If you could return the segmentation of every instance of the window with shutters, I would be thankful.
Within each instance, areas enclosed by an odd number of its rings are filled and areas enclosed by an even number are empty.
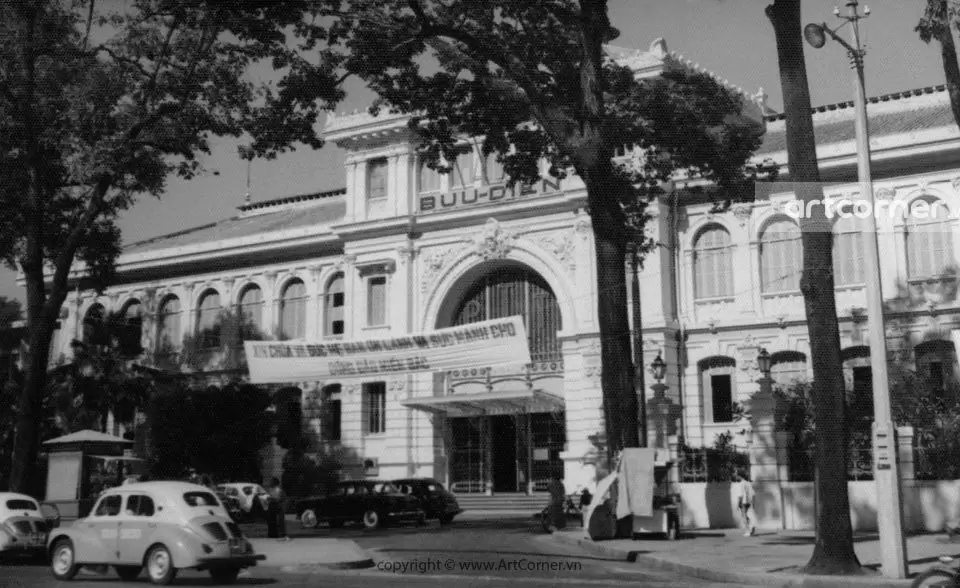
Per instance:
[[[430,193],[442,191],[442,177],[439,172],[427,166],[425,162],[421,160],[418,165],[418,193]]]
[[[263,313],[264,301],[262,291],[260,287],[256,285],[250,285],[244,289],[240,297],[238,307],[238,312],[241,322],[241,326],[239,334],[242,341],[260,337],[263,330]]]
[[[197,311],[196,335],[198,346],[203,349],[215,348],[219,346],[220,342],[220,326],[218,320],[220,309],[220,294],[213,290],[209,290],[201,296]]]
[[[294,279],[287,284],[281,297],[280,310],[280,323],[279,336],[280,340],[301,339],[305,336],[307,295],[304,283],[298,279]]]
[[[802,266],[802,251],[800,230],[796,223],[788,219],[771,222],[761,235],[760,249],[761,289],[763,293],[795,292],[799,290],[799,285]]]
[[[367,162],[367,196],[368,200],[373,200],[382,199],[387,197],[387,178],[388,162],[386,158],[380,158],[371,160]]]
[[[344,317],[345,303],[344,274],[338,273],[332,277],[328,283],[324,296],[324,336],[339,336],[344,334],[345,330],[345,321]]]
[[[733,422],[733,404],[736,398],[735,383],[735,362],[732,358],[720,356],[703,359],[698,364],[701,377],[701,387],[703,396],[706,422],[713,423],[720,423]]]
[[[833,257],[835,286],[842,286],[859,285],[864,283],[864,272],[863,233],[858,225],[861,219],[854,217],[841,217],[834,226],[834,240]]]
[[[386,432],[386,386],[385,382],[363,383],[363,409],[366,416],[366,424],[365,433],[370,434],[380,434]]]
[[[468,152],[459,154],[450,173],[451,179],[451,188],[460,188],[474,184],[474,153],[472,150]]]
[[[367,322],[368,326],[380,326],[386,324],[387,288],[387,280],[386,276],[376,276],[368,279],[367,296]]]
[[[908,276],[913,279],[925,279],[941,277],[955,265],[953,248],[952,225],[947,208],[941,200],[924,198],[911,205],[912,211],[917,202],[924,202],[930,206],[925,213],[908,213],[906,225],[906,245],[908,261]]]
[[[695,295],[698,300],[731,296],[733,295],[732,249],[730,235],[725,229],[719,226],[712,226],[703,230],[697,238],[694,247],[694,262],[693,266],[695,289]]]
[[[498,161],[498,153],[494,152],[488,155],[485,159],[484,172],[484,183],[489,184],[494,184],[506,181],[506,175],[502,163]]]
[[[158,350],[163,349],[178,349],[181,344],[181,307],[179,299],[175,296],[169,296],[163,300],[159,308],[158,315],[158,336],[157,340]]]
[[[121,317],[121,322],[119,332],[113,334],[118,339],[119,349],[120,353],[127,357],[139,355],[142,351],[141,345],[142,329],[142,307],[139,301],[133,300],[125,304]]]

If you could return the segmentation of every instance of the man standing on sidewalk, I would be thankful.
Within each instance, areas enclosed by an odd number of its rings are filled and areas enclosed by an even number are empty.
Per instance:
[[[274,538],[278,538],[283,541],[288,540],[285,527],[285,519],[287,507],[287,497],[280,484],[278,479],[274,477],[268,481],[268,506],[267,510],[268,528],[268,537]]]
[[[753,536],[755,533],[755,524],[752,513],[752,506],[754,502],[754,490],[751,483],[742,471],[737,471],[734,476],[735,482],[733,488],[737,499],[738,509],[739,509],[746,528],[745,536]]]

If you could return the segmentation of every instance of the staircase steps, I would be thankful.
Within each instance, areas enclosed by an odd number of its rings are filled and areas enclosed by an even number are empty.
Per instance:
[[[532,513],[539,512],[549,501],[549,496],[546,492],[529,495],[518,493],[499,493],[489,496],[482,494],[462,493],[456,494],[456,498],[461,508],[467,511],[528,511]]]

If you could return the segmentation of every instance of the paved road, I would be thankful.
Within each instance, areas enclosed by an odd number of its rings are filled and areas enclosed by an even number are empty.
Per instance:
[[[652,588],[683,587],[705,588],[716,587],[730,588],[730,584],[714,584],[665,572],[644,569],[640,564],[608,560],[585,554],[575,548],[556,544],[549,536],[539,533],[535,521],[526,518],[472,520],[468,517],[442,529],[435,522],[424,529],[398,528],[370,532],[352,528],[331,531],[324,529],[310,532],[318,535],[350,538],[372,553],[377,563],[377,567],[364,570],[318,570],[312,574],[290,575],[266,568],[256,568],[238,581],[238,585],[271,585],[297,587],[328,585],[351,588],[382,584],[395,588],[402,587],[436,588],[453,584],[461,588],[513,585],[532,588],[562,585],[581,586],[612,586],[625,582]],[[34,565],[11,565],[0,566],[0,588],[40,588],[55,584],[45,567]],[[69,584],[78,588],[105,586],[111,588],[144,587],[145,579],[132,583],[121,583],[112,572],[105,577],[84,576]],[[177,578],[176,585],[210,586],[210,580],[205,574],[184,572]],[[290,530],[299,536],[298,524]]]

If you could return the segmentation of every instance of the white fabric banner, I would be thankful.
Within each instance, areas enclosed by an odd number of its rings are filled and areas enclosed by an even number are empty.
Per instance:
[[[251,384],[336,380],[415,372],[436,372],[454,369],[477,368],[515,364],[522,365],[531,362],[526,334],[522,317],[516,316],[435,330],[430,332],[367,340],[310,342],[284,341],[244,341]]]

